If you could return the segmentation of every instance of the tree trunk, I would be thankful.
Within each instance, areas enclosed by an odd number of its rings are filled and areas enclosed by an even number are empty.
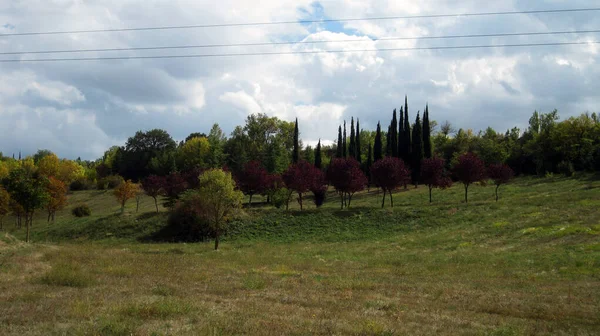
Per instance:
[[[432,203],[432,188],[430,185],[429,190],[429,202]]]
[[[157,213],[159,213],[158,203],[157,202],[157,198],[155,197],[153,197],[155,202],[156,210]]]
[[[350,194],[348,194],[348,199],[347,208],[351,207],[350,206],[351,201],[352,197],[352,195]]]
[[[500,185],[496,185],[495,193],[496,199],[496,203],[498,200],[498,190]]]
[[[215,236],[215,251],[218,250],[219,240],[219,236],[218,232]]]
[[[344,207],[344,197],[342,192],[340,192],[341,208],[342,210]]]
[[[248,202],[249,208],[251,206],[252,202],[252,200],[253,194],[248,195],[250,196],[249,199],[249,204]]]
[[[389,193],[391,206],[393,209],[393,201],[392,192],[390,189]]]
[[[121,214],[123,214],[125,209],[125,201],[123,201],[121,205]]]
[[[29,242],[30,240],[30,228],[29,221],[27,217],[27,214],[25,219],[26,229],[26,242]]]
[[[382,208],[384,208],[385,202],[386,192],[385,188],[383,191],[384,191],[382,203]]]
[[[302,193],[299,193],[299,199],[300,209],[302,212],[303,208]]]
[[[48,212],[47,223],[51,222],[50,221],[51,217],[51,212],[50,211]]]
[[[136,198],[136,214],[139,210],[140,199],[138,198]]]
[[[469,185],[465,184],[465,203],[468,203],[468,186]]]
[[[53,212],[52,215],[52,221],[54,224],[55,218],[55,212]]]

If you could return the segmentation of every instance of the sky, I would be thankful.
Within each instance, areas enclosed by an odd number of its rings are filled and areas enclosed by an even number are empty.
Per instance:
[[[501,131],[517,126],[524,129],[533,110],[548,112],[556,108],[563,119],[580,113],[597,111],[600,95],[596,85],[600,82],[599,44],[568,46],[450,50],[384,51],[380,49],[496,44],[600,41],[600,34],[497,37],[460,39],[383,41],[379,38],[588,30],[600,29],[596,12],[360,21],[140,31],[21,36],[0,36],[0,52],[57,50],[303,41],[332,41],[328,43],[207,48],[203,49],[76,53],[70,54],[0,55],[0,59],[173,55],[212,53],[246,53],[369,49],[361,52],[248,56],[209,58],[114,60],[65,62],[26,62],[0,63],[0,151],[7,155],[14,153],[33,154],[39,149],[50,149],[63,158],[97,159],[111,145],[121,145],[138,130],[165,129],[178,141],[193,132],[208,132],[215,122],[228,134],[250,114],[263,113],[290,121],[298,117],[302,141],[313,145],[320,139],[327,143],[337,138],[337,126],[345,120],[360,118],[362,129],[374,129],[378,121],[388,125],[394,108],[400,108],[407,94],[411,119],[429,103],[430,119],[440,122],[447,120],[457,127],[478,131],[489,126]],[[0,34],[36,32],[210,24],[401,16],[597,7],[597,1],[437,0],[342,0],[338,1],[280,0],[163,1],[117,0],[12,0],[0,2]],[[349,39],[362,40],[358,42],[332,42]]]

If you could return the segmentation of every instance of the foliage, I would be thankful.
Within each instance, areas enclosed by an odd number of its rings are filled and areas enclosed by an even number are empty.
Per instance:
[[[67,188],[65,183],[53,177],[49,177],[47,185],[47,192],[49,196],[46,206],[48,213],[48,222],[51,218],[54,222],[56,212],[66,207],[67,203]],[[44,159],[48,157],[47,155]]]
[[[97,182],[97,189],[100,190],[113,189],[117,188],[120,184],[124,182],[124,180],[121,176],[117,175],[110,175],[103,178],[98,179]]]
[[[84,177],[80,177],[72,181],[69,185],[69,190],[74,191],[79,191],[92,189],[93,186],[91,182]]]
[[[4,217],[10,213],[10,196],[8,192],[0,185],[0,231],[3,227],[3,221]]]
[[[146,132],[139,131],[132,137],[128,139],[124,147],[118,151],[115,160],[115,166],[112,170],[127,179],[140,179],[145,177],[153,172],[150,164],[152,160],[167,153],[173,152],[176,148],[176,143],[166,131],[158,129],[154,129]]]
[[[411,150],[412,158],[411,164],[412,174],[412,179],[414,184],[416,185],[420,182],[421,163],[424,157],[423,140],[422,126],[419,113],[418,112],[412,133],[412,146]]]
[[[484,163],[476,154],[470,152],[464,154],[459,157],[456,163],[453,167],[453,174],[457,180],[464,184],[465,192],[465,202],[468,202],[468,189],[470,185],[476,182],[480,182],[485,180],[486,176],[486,169]]]
[[[438,157],[424,159],[421,164],[421,182],[429,187],[429,198],[430,204],[432,201],[432,188],[438,188],[443,189],[448,188],[452,185],[452,181],[448,175],[445,169],[445,160]]]
[[[575,169],[573,163],[569,161],[561,161],[557,166],[557,171],[561,174],[567,177],[572,177],[575,173]]]
[[[383,158],[383,148],[381,136],[381,126],[378,122],[377,127],[376,134],[374,142],[373,155],[373,159],[375,163]]]
[[[290,191],[286,188],[285,187],[281,187],[273,191],[273,192],[270,197],[272,202],[273,206],[279,209],[285,205],[286,209],[289,202],[290,195]]]
[[[60,163],[57,174],[55,177],[62,181],[68,185],[74,181],[78,179],[85,179],[85,169],[80,165],[76,162],[64,159]]]
[[[327,193],[327,186],[322,186],[322,187],[311,190],[313,194],[313,201],[316,207],[318,208],[322,206],[325,202]]]
[[[199,205],[202,215],[207,221],[215,236],[215,250],[218,249],[219,238],[226,230],[228,222],[231,218],[235,216],[241,207],[241,203],[243,199],[243,194],[239,191],[235,190],[235,183],[230,173],[219,169],[212,169],[205,172],[199,177],[200,187],[197,191],[192,192],[197,193],[198,197]],[[191,197],[191,193],[187,193],[185,197]]]
[[[78,217],[86,217],[91,216],[91,211],[90,207],[86,204],[84,204],[74,207],[71,211],[73,216]]]
[[[327,180],[336,190],[340,194],[341,200],[341,209],[345,206],[349,207],[353,196],[357,192],[364,190],[368,182],[366,177],[360,167],[360,164],[353,158],[338,158],[333,159],[327,170]]]
[[[322,169],[322,158],[321,147],[321,143],[320,138],[314,154],[314,164],[316,168],[321,169]]]
[[[188,140],[181,146],[177,150],[177,167],[182,170],[189,170],[195,168],[208,168],[210,165],[210,154],[211,150],[209,140],[205,137],[195,137]]]
[[[191,190],[184,193],[181,198],[173,208],[169,212],[169,216],[167,222],[167,227],[162,230],[157,238],[161,240],[175,242],[189,242],[204,241],[210,238],[214,238],[214,233],[204,215],[203,208],[203,204],[199,194],[195,191]]]
[[[296,118],[294,126],[294,132],[293,139],[294,143],[293,144],[292,159],[292,163],[298,163],[299,159],[299,149],[300,151],[299,138],[298,119]]]
[[[500,185],[508,183],[512,179],[514,178],[514,173],[512,169],[508,165],[504,164],[493,164],[488,167],[487,173],[489,178],[493,180],[496,187],[495,197],[498,202],[498,189]]]
[[[121,212],[124,212],[125,207],[127,200],[137,197],[136,196],[139,192],[139,186],[134,183],[130,180],[128,180],[122,183],[115,189],[113,193],[117,200],[121,206]]]
[[[253,203],[252,202],[252,196],[256,194],[261,194],[268,186],[268,174],[266,170],[259,161],[254,160],[249,162],[245,164],[243,170],[237,174],[237,180],[239,189],[245,194],[250,196],[249,200],[249,204]]]
[[[161,189],[163,194],[167,199],[164,205],[167,207],[171,207],[174,206],[180,195],[182,193],[187,189],[187,181],[181,173],[177,172],[173,172],[167,176],[163,180],[163,184]]]
[[[157,198],[161,195],[163,188],[165,184],[165,178],[154,175],[150,175],[142,181],[141,186],[143,190],[148,196],[152,197],[155,203],[156,210],[157,214],[159,211]]]
[[[50,152],[42,157],[37,161],[38,173],[46,177],[54,177],[58,176],[59,171],[61,163],[58,157],[54,154]]]
[[[384,191],[382,205],[384,208],[386,193],[389,193],[391,205],[393,208],[393,201],[392,194],[393,190],[404,184],[410,180],[410,170],[406,167],[401,159],[393,157],[387,157],[373,163],[371,170],[371,175],[374,183]]]
[[[423,116],[423,123],[422,132],[423,146],[424,158],[432,158],[433,153],[432,149],[431,134],[432,129],[429,118],[429,109],[427,104]]]
[[[323,172],[315,167],[311,164],[305,161],[301,161],[296,164],[290,166],[286,172],[282,176],[284,182],[287,188],[297,193],[298,195],[298,202],[302,211],[303,205],[303,194],[311,190],[321,188],[324,183],[324,176]]]

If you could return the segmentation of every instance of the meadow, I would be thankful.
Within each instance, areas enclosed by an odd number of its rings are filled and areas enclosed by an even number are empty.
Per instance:
[[[464,189],[459,184],[446,191],[434,190],[431,205],[426,187],[403,189],[394,194],[394,208],[381,208],[381,193],[374,189],[355,195],[350,209],[340,210],[339,199],[332,192],[322,209],[309,205],[301,212],[294,201],[288,211],[266,207],[259,196],[243,218],[235,222],[217,252],[211,243],[169,243],[155,239],[166,223],[166,209],[154,214],[153,199],[143,198],[137,213],[135,201],[130,201],[123,215],[110,191],[81,191],[69,195],[69,208],[57,214],[55,223],[46,223],[46,216],[40,212],[33,225],[32,244],[23,243],[24,229],[16,229],[11,219],[5,220],[5,231],[0,233],[0,334],[5,335],[429,335],[594,335],[600,334],[600,179],[584,174],[574,178],[520,178],[500,189],[500,201],[494,202],[494,186],[471,186],[468,205],[462,202]],[[92,217],[74,218],[68,209],[84,202],[92,208]]]

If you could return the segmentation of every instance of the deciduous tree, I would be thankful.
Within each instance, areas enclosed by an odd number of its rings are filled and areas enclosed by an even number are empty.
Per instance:
[[[125,209],[126,202],[130,199],[135,198],[139,190],[139,186],[131,181],[132,180],[128,180],[122,183],[114,190],[114,194],[121,206],[121,213],[123,213]]]
[[[327,179],[340,195],[341,201],[341,208],[349,207],[354,194],[359,191],[364,190],[368,182],[366,176],[360,168],[360,164],[353,158],[338,158],[333,159],[327,170]]]
[[[47,185],[47,192],[49,196],[46,208],[48,212],[48,216],[47,220],[49,223],[51,219],[54,223],[56,212],[60,210],[65,208],[67,204],[67,188],[65,183],[53,177],[49,177]]]
[[[8,192],[1,186],[0,187],[0,230],[4,229],[3,228],[3,220],[6,215],[10,212],[10,196]]]
[[[459,157],[456,163],[453,168],[453,173],[457,180],[464,184],[465,192],[465,202],[468,203],[468,189],[470,185],[477,182],[484,181],[486,177],[486,170],[485,166],[483,162],[476,154],[470,152],[464,154]]]
[[[252,199],[253,195],[257,194],[261,194],[267,186],[268,180],[268,173],[259,161],[254,160],[249,162],[245,164],[243,170],[237,174],[237,180],[239,188],[244,194],[249,195],[249,205],[253,204],[252,203]]]
[[[382,203],[382,209],[384,206],[386,193],[389,193],[391,205],[393,208],[393,201],[392,194],[394,190],[405,183],[410,180],[410,170],[405,165],[403,161],[398,158],[392,157],[387,157],[374,163],[371,169],[372,178],[374,183],[384,191]]]
[[[319,183],[324,180],[322,171],[316,168],[311,164],[305,161],[301,161],[296,164],[290,166],[286,172],[282,176],[284,182],[289,190],[296,192],[298,195],[298,202],[302,211],[303,208],[303,194],[316,188],[319,187]]]
[[[161,195],[163,187],[165,183],[165,177],[162,177],[154,175],[150,175],[142,181],[142,188],[146,194],[154,199],[157,214],[159,211],[157,198]]]
[[[498,190],[501,185],[509,183],[514,176],[514,172],[508,165],[504,164],[493,164],[488,167],[488,177],[493,180],[494,184],[496,185],[495,192],[495,198],[498,202]]]
[[[428,186],[429,190],[429,202],[432,203],[432,189],[437,188],[444,189],[449,187],[452,185],[452,181],[448,175],[445,170],[445,162],[442,158],[434,157],[435,158],[424,159],[421,164],[421,182]]]

